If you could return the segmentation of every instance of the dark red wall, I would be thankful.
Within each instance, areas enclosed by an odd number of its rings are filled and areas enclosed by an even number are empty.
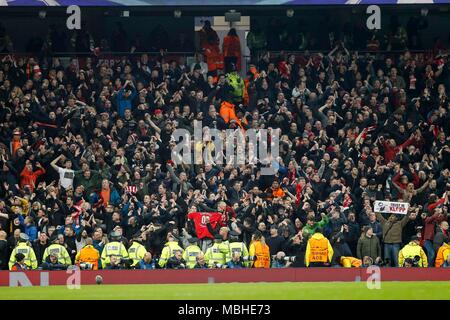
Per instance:
[[[315,269],[302,268],[297,269],[247,269],[199,270],[115,270],[81,271],[81,285],[95,284],[95,276],[102,275],[104,284],[162,284],[203,283],[214,282],[218,283],[229,282],[318,282],[341,281],[349,282],[358,281],[365,281],[370,276],[365,269],[354,268],[350,269],[339,268]],[[381,281],[450,281],[450,269],[419,268],[413,269],[391,268],[381,268]],[[49,285],[65,285],[69,277],[74,274],[63,271],[51,271],[49,275]],[[39,285],[41,273],[47,271],[27,271],[26,274],[33,285]],[[0,276],[0,286],[9,286],[9,271],[1,271]]]

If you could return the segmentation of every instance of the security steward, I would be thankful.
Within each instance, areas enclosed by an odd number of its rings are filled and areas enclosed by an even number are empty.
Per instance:
[[[213,268],[218,267],[221,265],[225,265],[226,261],[226,258],[228,254],[228,245],[224,246],[223,243],[223,239],[221,235],[216,235],[214,238],[214,244],[209,248],[207,250],[205,254],[205,259],[208,265],[208,267]]]
[[[111,256],[118,258],[114,260],[128,259],[128,253],[124,245],[120,240],[122,235],[114,230],[110,235],[111,242],[107,243],[102,251],[101,258],[102,265],[105,269],[109,265],[111,265]]]
[[[129,258],[133,260],[132,264],[131,265],[132,268],[135,268],[138,263],[143,259],[147,251],[144,245],[142,245],[142,240],[141,233],[137,233],[133,236],[132,241],[132,245],[129,247],[128,252]]]
[[[198,245],[198,238],[193,237],[188,239],[188,240],[190,244],[189,246],[185,248],[185,250],[183,254],[183,258],[186,262],[186,264],[189,269],[193,269],[197,262],[197,257],[200,253],[204,254],[203,253]]]
[[[94,248],[92,238],[87,238],[86,240],[86,244],[77,254],[75,258],[76,265],[80,266],[80,264],[87,264],[93,267],[87,269],[96,270],[98,270],[100,255],[98,250]]]
[[[180,246],[178,242],[175,237],[170,232],[167,237],[167,241],[164,246],[159,259],[158,265],[162,268],[166,266],[168,259],[175,255],[175,252],[179,251],[183,253],[184,251]]]
[[[245,261],[248,259],[249,253],[249,252],[244,242],[240,241],[239,239],[239,235],[238,233],[234,231],[230,231],[229,234],[229,240],[230,242],[228,246],[229,247],[229,251],[227,257],[227,261],[225,262],[229,262],[232,260],[232,256],[234,252],[238,252],[239,253],[241,258]],[[246,262],[245,264],[243,265],[248,266]]]
[[[42,261],[44,262],[46,259],[50,254],[54,254],[61,265],[62,264],[68,266],[72,265],[72,261],[65,247],[59,243],[59,240],[57,235],[52,235],[51,239],[50,240],[51,244],[46,248],[44,252]]]
[[[428,262],[427,257],[424,251],[420,245],[420,240],[418,236],[412,236],[410,242],[406,245],[400,250],[398,260],[399,258],[399,266],[404,266],[405,260],[410,258],[413,262],[416,256],[420,258],[420,260],[414,262],[416,267],[428,267]]]
[[[265,242],[264,238],[259,230],[256,230],[252,237],[252,241],[250,245],[249,255],[252,257],[256,257],[256,259],[253,263],[253,268],[270,268],[270,264],[271,260],[269,246]]]
[[[17,244],[15,248],[13,250],[10,257],[9,264],[9,270],[12,270],[13,265],[16,263],[16,255],[20,253],[24,255],[23,263],[29,267],[31,269],[37,269],[38,265],[37,266],[37,261],[35,253],[32,247],[28,245],[29,237],[24,233],[20,233],[19,239]]]
[[[314,234],[309,239],[306,247],[305,260],[305,265],[308,267],[321,267],[330,266],[333,256],[334,252],[332,247],[329,241],[322,233],[322,229],[318,228]]]

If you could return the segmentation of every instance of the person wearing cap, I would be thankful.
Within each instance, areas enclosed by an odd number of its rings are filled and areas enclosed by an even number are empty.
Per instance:
[[[28,244],[29,237],[24,233],[21,233],[16,247],[13,250],[10,257],[9,264],[9,270],[13,270],[11,269],[16,262],[16,255],[20,253],[24,255],[23,262],[31,269],[37,269],[38,266],[36,256],[34,250]]]
[[[122,236],[120,232],[114,231],[110,234],[111,241],[105,245],[101,255],[101,259],[102,267],[106,268],[111,265],[111,257],[122,259],[128,259],[129,255],[124,244],[120,240]]]
[[[398,258],[399,266],[404,267],[406,259],[410,259],[414,260],[417,256],[420,258],[417,262],[417,267],[428,267],[428,260],[426,255],[423,249],[420,245],[420,240],[418,236],[412,236],[411,241],[400,250]]]
[[[205,259],[209,267],[212,268],[216,267],[218,265],[224,265],[226,262],[226,258],[228,250],[227,249],[229,248],[224,248],[223,243],[222,244],[223,240],[222,235],[218,234],[214,236],[214,244],[210,247],[207,250],[205,254]]]
[[[58,235],[52,235],[51,240],[50,239],[51,244],[45,249],[42,260],[44,262],[46,261],[48,256],[52,254],[55,254],[59,263],[61,263],[67,266],[72,265],[72,261],[69,254],[68,254],[67,250],[64,246],[60,244]]]
[[[75,264],[79,266],[80,264],[85,263],[93,265],[92,270],[98,270],[100,255],[98,250],[94,248],[93,243],[93,239],[91,238],[87,238],[86,240],[86,244],[77,254],[75,258]]]
[[[173,234],[169,233],[167,237],[167,241],[164,246],[158,263],[161,268],[167,267],[166,266],[167,262],[170,258],[174,256],[176,252],[180,252],[183,253],[184,251],[180,246],[178,242]]]
[[[12,271],[17,271],[28,270],[32,269],[24,262],[25,259],[25,255],[21,253],[17,253],[15,256],[15,258],[16,262],[14,263],[10,269]]]
[[[194,237],[188,239],[190,245],[186,247],[183,254],[183,258],[186,262],[187,267],[190,269],[194,268],[195,264],[197,263],[197,259],[195,258],[200,254],[204,254],[198,245],[198,238]]]
[[[137,91],[132,81],[130,80],[126,80],[123,86],[119,91],[116,96],[117,106],[119,115],[122,119],[124,116],[126,108],[127,109],[133,109],[133,101],[134,99],[137,95]]]
[[[66,270],[68,267],[68,265],[63,263],[60,263],[58,259],[58,253],[56,252],[52,252],[54,253],[50,253],[50,255],[46,257],[45,261],[42,263],[41,268],[44,270]]]
[[[132,245],[129,247],[128,252],[129,258],[133,260],[133,262],[131,265],[132,268],[137,266],[136,265],[140,262],[138,261],[142,260],[147,252],[146,248],[142,244],[142,240],[141,235],[142,234],[139,233],[135,234],[132,240]]]
[[[241,258],[245,260],[248,258],[249,254],[247,247],[244,242],[240,241],[239,236],[240,235],[234,230],[229,232],[229,240],[230,242],[228,246],[227,262],[231,261],[233,253],[237,252],[239,253]],[[243,264],[247,266],[247,263]]]

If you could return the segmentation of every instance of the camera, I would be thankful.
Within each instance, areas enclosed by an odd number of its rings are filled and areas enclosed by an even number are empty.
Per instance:
[[[375,266],[376,265],[380,267],[382,267],[390,264],[390,259],[387,259],[383,260],[381,259],[377,262],[375,262]]]
[[[276,257],[276,255],[271,258],[275,261],[281,262],[279,263],[291,262],[295,262],[296,260],[296,256],[284,256],[284,257],[280,259]]]
[[[133,261],[132,259],[124,258],[120,258],[119,264],[121,267],[128,268],[132,265]]]
[[[227,268],[227,266],[223,264],[215,262],[214,265],[215,268],[221,268],[219,269],[223,268]]]
[[[80,263],[79,267],[80,267],[81,270],[93,270],[94,265],[90,263]]]
[[[419,267],[420,256],[416,255],[413,258],[409,257],[405,259],[403,267],[404,265],[404,268],[406,264],[408,264],[412,267]]]
[[[287,256],[282,259],[286,262],[295,262],[296,260],[296,256]]]
[[[248,256],[240,258],[244,261],[255,261],[257,260],[257,256]]]

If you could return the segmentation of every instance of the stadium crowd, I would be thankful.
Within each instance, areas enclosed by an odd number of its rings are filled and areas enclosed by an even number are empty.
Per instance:
[[[44,69],[36,57],[4,56],[0,63],[0,269],[63,269],[75,264],[85,269],[157,268],[330,267],[365,267],[370,265],[410,267],[450,267],[448,216],[450,188],[450,59],[442,51],[431,53],[357,54],[338,41],[328,53],[281,54],[273,57],[269,52],[252,52],[253,60],[244,77],[240,75],[240,50],[231,29],[224,48],[219,48],[217,33],[206,23],[200,34],[201,51],[192,65],[186,65],[185,59],[168,59],[163,53],[154,60],[145,55],[124,57],[112,62],[95,53],[83,61],[75,59],[66,67],[55,57]],[[175,144],[172,134],[178,127],[193,132],[193,120],[202,120],[206,138],[209,128],[242,130],[265,128],[281,132],[279,157],[270,159],[275,175],[261,175],[262,159],[255,164],[239,165],[228,164],[178,165],[170,158]],[[401,201],[410,204],[407,214],[382,214],[373,210],[375,200]],[[217,152],[209,138],[193,147],[210,153]]]

